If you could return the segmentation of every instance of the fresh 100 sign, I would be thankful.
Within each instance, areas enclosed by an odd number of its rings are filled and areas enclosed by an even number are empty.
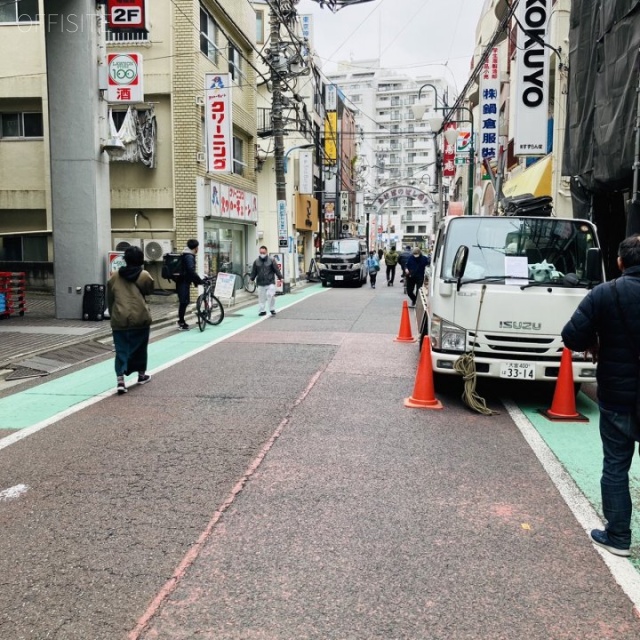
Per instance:
[[[515,114],[514,149],[515,155],[536,156],[547,154],[548,132],[549,77],[549,48],[543,43],[548,43],[549,35],[549,22],[552,0],[521,0],[517,10],[517,16],[519,21],[517,43]]]

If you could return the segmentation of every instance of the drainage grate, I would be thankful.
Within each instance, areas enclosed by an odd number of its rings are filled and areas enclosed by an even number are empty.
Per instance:
[[[22,360],[8,367],[16,369],[4,379],[8,380],[16,380],[35,377],[45,376],[72,366],[104,355],[113,351],[112,347],[95,342],[88,342],[68,346],[52,350],[45,353]]]

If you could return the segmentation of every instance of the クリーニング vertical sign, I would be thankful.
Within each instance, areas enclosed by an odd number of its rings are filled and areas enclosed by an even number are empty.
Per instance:
[[[230,74],[215,74],[205,74],[205,135],[207,147],[207,172],[212,173],[231,173],[233,164],[232,109]]]

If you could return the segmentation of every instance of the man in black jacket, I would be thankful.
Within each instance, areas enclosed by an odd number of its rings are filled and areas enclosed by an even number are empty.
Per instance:
[[[595,529],[591,533],[592,541],[617,556],[630,556],[632,503],[630,495],[628,474],[635,450],[635,441],[640,439],[640,430],[636,416],[636,403],[639,369],[640,325],[636,322],[640,314],[640,235],[635,235],[623,240],[618,249],[618,267],[624,274],[616,280],[598,285],[582,301],[562,332],[564,343],[570,350],[589,352],[598,363],[597,372],[600,430],[604,457],[601,485],[603,513],[607,522],[604,530]]]
[[[176,279],[176,291],[178,295],[179,302],[178,317],[178,329],[184,331],[189,330],[190,326],[186,323],[185,318],[186,310],[190,301],[190,290],[191,284],[200,285],[205,283],[196,271],[196,257],[199,247],[199,241],[196,239],[189,239],[182,253],[182,263],[181,276]]]
[[[284,278],[277,264],[268,254],[268,250],[266,246],[261,246],[259,250],[259,257],[254,261],[250,275],[251,282],[256,281],[257,285],[259,302],[259,316],[264,316],[267,314],[266,307],[268,302],[269,311],[272,316],[276,315],[275,307],[276,281],[276,277],[281,280]]]

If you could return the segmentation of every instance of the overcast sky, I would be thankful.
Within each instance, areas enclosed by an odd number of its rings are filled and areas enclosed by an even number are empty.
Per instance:
[[[301,0],[297,7],[298,14],[312,14],[314,22],[314,46],[323,63],[324,72],[335,70],[335,62],[343,60],[357,60],[381,57],[382,67],[392,68],[411,76],[430,74],[447,80],[461,90],[468,77],[474,46],[477,23],[485,0],[377,0],[345,8],[334,14],[326,7],[321,9],[314,0]]]

